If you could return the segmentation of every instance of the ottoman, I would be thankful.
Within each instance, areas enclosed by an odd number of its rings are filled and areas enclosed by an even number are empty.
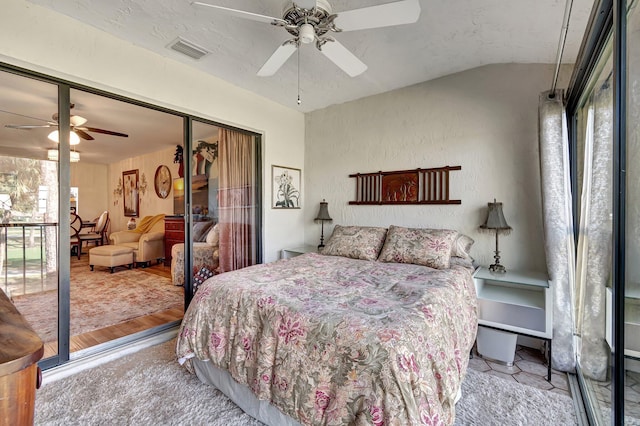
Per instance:
[[[89,264],[92,271],[94,270],[94,266],[104,266],[110,268],[110,272],[113,273],[116,266],[123,266],[128,265],[129,269],[131,269],[133,265],[133,249],[125,246],[111,245],[104,245],[95,247],[89,250]]]

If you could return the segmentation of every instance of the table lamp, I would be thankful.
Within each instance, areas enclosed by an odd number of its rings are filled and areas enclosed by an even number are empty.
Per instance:
[[[320,207],[316,218],[315,219],[316,221],[320,221],[322,225],[321,230],[321,238],[320,245],[317,246],[319,250],[324,247],[324,242],[323,229],[325,221],[333,221],[329,214],[328,209],[328,204],[324,199],[320,203]]]
[[[498,273],[502,274],[507,272],[504,266],[500,264],[498,237],[499,234],[508,234],[512,229],[506,222],[502,209],[502,203],[498,202],[494,199],[494,203],[488,202],[488,212],[486,220],[480,227],[481,230],[495,231],[495,235],[496,247],[494,259],[495,259],[495,263],[489,266],[489,271],[493,273]]]

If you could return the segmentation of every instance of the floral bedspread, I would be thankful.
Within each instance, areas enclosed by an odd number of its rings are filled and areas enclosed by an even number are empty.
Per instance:
[[[210,278],[199,289],[185,314],[177,342],[177,356],[181,359],[196,357],[229,371],[236,381],[248,386],[259,399],[268,401],[302,424],[316,425],[369,424],[374,425],[453,424],[455,415],[454,399],[467,370],[469,352],[474,341],[477,327],[476,296],[470,268],[453,264],[450,269],[439,270],[417,265],[375,262],[309,253],[298,257],[250,267]]]

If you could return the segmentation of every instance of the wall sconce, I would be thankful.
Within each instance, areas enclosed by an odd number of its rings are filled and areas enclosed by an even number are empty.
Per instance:
[[[320,202],[320,206],[317,217],[316,216],[315,221],[321,221],[321,236],[320,245],[318,245],[318,249],[324,248],[324,242],[323,229],[325,221],[333,221],[329,214],[328,209],[328,203],[324,200]]]
[[[113,191],[113,196],[116,197],[116,198],[121,196],[123,192],[123,186],[122,179],[118,178],[118,183],[116,187]]]
[[[506,222],[502,209],[502,202],[498,203],[495,199],[493,203],[488,203],[488,212],[486,220],[480,227],[481,230],[495,231],[496,248],[494,257],[495,263],[489,266],[489,271],[493,273],[498,273],[502,274],[507,272],[504,266],[500,264],[499,248],[498,243],[498,234],[509,234],[512,229]]]
[[[142,194],[143,196],[146,192],[147,188],[147,182],[146,177],[144,173],[142,173],[141,182],[139,185],[139,190]]]

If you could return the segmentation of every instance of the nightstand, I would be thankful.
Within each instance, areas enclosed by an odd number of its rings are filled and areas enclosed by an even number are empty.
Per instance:
[[[479,348],[483,346],[490,352],[499,348],[502,341],[509,346],[507,333],[512,333],[542,339],[547,342],[548,359],[548,380],[551,380],[551,351],[552,329],[552,294],[547,275],[543,273],[514,271],[508,271],[503,274],[492,274],[487,268],[479,267],[473,275],[478,301],[478,325],[484,328],[478,332],[478,352],[483,355]],[[515,339],[512,347],[515,351]],[[505,348],[510,352],[512,348]]]
[[[293,248],[289,248],[281,250],[281,259],[286,259],[298,256],[307,253],[314,252],[318,252],[317,246],[307,245],[303,245],[305,246],[301,246]]]

